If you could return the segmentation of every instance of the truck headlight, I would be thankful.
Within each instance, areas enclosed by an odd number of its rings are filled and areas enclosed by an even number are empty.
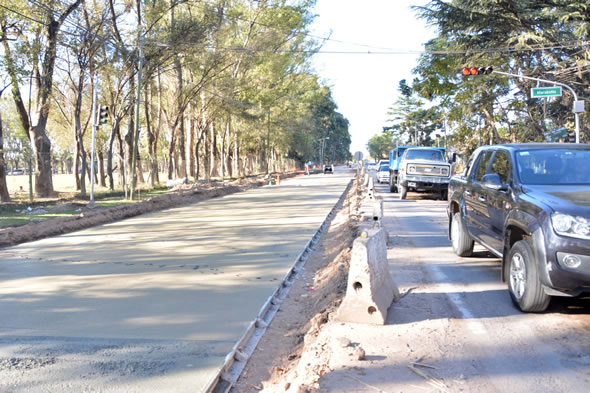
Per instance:
[[[440,173],[444,176],[448,176],[449,172],[449,169],[445,167],[446,168],[441,168]]]
[[[573,216],[561,213],[553,213],[551,216],[552,225],[556,232],[560,235],[578,238],[590,239],[590,221],[586,218],[577,216]]]
[[[408,166],[408,173],[416,173],[416,167],[414,166]]]

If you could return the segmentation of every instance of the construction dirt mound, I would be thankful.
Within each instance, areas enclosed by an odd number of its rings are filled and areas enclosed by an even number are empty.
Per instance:
[[[89,208],[88,205],[78,204],[80,213],[74,216],[52,218],[48,220],[27,223],[21,226],[4,228],[0,229],[0,247],[7,247],[31,241],[54,236],[109,223],[151,212],[231,194],[267,184],[269,180],[261,177],[241,179],[228,183],[179,184],[166,194],[148,199],[135,203],[108,208]],[[55,211],[72,209],[72,203],[64,203],[47,210]],[[283,179],[300,175],[300,172],[281,174]]]

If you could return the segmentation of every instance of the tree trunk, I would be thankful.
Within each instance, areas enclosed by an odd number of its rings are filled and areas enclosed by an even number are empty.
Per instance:
[[[189,170],[190,176],[196,179],[195,174],[195,155],[191,153],[196,150],[194,149],[195,143],[195,139],[194,118],[191,110],[191,106],[189,104],[188,111],[189,115],[188,122],[188,131],[189,139],[188,148]]]
[[[224,179],[226,175],[226,152],[225,148],[226,144],[227,134],[229,124],[227,119],[226,122],[221,139],[220,158],[220,174],[222,178],[223,179]]]
[[[81,158],[80,160],[80,153],[79,149],[78,136],[74,129],[75,137],[75,143],[74,150],[75,148],[74,159],[74,174],[76,186],[76,190],[81,190],[80,172],[79,171]]]
[[[120,119],[115,119],[111,132],[109,140],[109,148],[107,154],[107,175],[109,179],[109,188],[112,192],[114,190],[114,186],[113,163],[113,153],[114,143],[119,132],[120,123]]]
[[[194,151],[195,161],[195,173],[194,178],[196,183],[199,179],[200,165],[199,152],[201,144],[201,139],[200,139],[196,142]]]
[[[119,164],[120,184],[124,189],[128,189],[128,181],[126,164],[125,157],[125,145],[121,136],[120,128],[116,135],[118,144]]]
[[[56,57],[58,32],[61,26],[66,19],[80,4],[83,0],[76,0],[60,16],[58,21],[53,20],[53,14],[49,12],[49,22],[47,25],[47,34],[46,49],[43,62],[43,70],[39,80],[39,84],[38,119],[37,125],[30,129],[32,144],[36,159],[35,190],[37,195],[43,197],[48,197],[53,195],[51,152],[51,142],[46,133],[46,127],[49,116],[50,100],[53,83],[53,76]]]
[[[176,125],[172,125],[172,127],[169,126],[171,130],[171,137],[168,155],[169,164],[168,171],[168,179],[171,180],[173,179],[173,175],[175,172],[175,168],[173,167],[177,167],[177,163],[175,161],[176,155],[175,157],[176,143]],[[173,165],[173,161],[174,163],[176,165]]]
[[[154,167],[155,157],[156,153],[154,143],[155,139],[155,135],[152,131],[151,122],[151,90],[150,88],[151,84],[146,84],[144,95],[144,110],[146,121],[146,128],[148,143],[148,154],[150,165],[150,174],[149,176],[151,184],[151,188],[155,186],[155,173],[156,171]]]
[[[129,109],[129,121],[127,131],[124,138],[126,147],[127,154],[125,156],[126,160],[127,176],[131,184],[134,174],[132,172],[133,153],[133,149],[135,126],[134,120],[135,118],[135,107],[136,97],[134,93],[129,96],[131,97]],[[134,75],[130,75],[129,82],[129,88],[132,93],[136,90],[135,85],[135,80]],[[133,74],[133,69],[134,68],[130,67],[130,74]]]
[[[74,122],[76,141],[77,145],[76,154],[80,158],[82,171],[81,172],[80,178],[78,178],[78,171],[76,169],[76,181],[82,197],[86,197],[86,185],[84,180],[86,168],[86,155],[83,138],[84,133],[82,129],[81,120],[81,114],[83,94],[84,84],[84,77],[85,73],[83,69],[80,69],[78,81],[76,88],[76,98],[74,110]]]
[[[238,140],[239,140],[237,132],[234,132],[234,142],[233,146],[234,150],[233,157],[233,173],[237,178],[241,178],[240,165],[239,149]]]
[[[106,181],[105,164],[104,166],[105,159],[104,152],[99,150],[98,155],[99,176],[99,182],[100,186],[105,187],[106,187]]]
[[[157,90],[158,100],[157,111],[156,127],[155,131],[154,148],[153,146],[155,156],[154,167],[155,181],[157,184],[160,182],[159,177],[159,171],[158,158],[157,154],[158,152],[157,148],[160,137],[162,121],[162,102],[161,79],[160,70],[158,70],[157,79]]]
[[[214,177],[218,176],[217,163],[218,152],[217,147],[217,138],[213,120],[209,125],[210,133],[210,165],[209,163],[210,171],[210,177]]]
[[[0,111],[0,202],[10,202],[11,200],[8,190],[7,186],[6,177],[6,168],[4,156],[3,143],[3,129],[2,116]]]
[[[137,179],[137,183],[140,184],[145,184],[144,172],[143,169],[139,147],[136,153],[136,163]]]

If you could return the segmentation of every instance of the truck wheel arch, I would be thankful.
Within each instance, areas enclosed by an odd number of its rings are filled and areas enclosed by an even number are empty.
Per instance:
[[[505,282],[507,281],[509,272],[509,264],[507,260],[510,250],[515,243],[521,240],[527,240],[531,241],[533,238],[529,231],[519,226],[511,225],[506,228],[504,242],[504,248],[502,254],[502,281]]]

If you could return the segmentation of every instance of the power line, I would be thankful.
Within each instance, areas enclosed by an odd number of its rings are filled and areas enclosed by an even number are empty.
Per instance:
[[[0,3],[0,7],[4,9],[20,16],[26,19],[37,23],[45,26],[45,23],[42,22],[38,20],[34,19],[19,12],[15,10],[9,8],[1,4]]]
[[[265,53],[274,53],[287,54],[291,53],[330,54],[365,55],[412,55],[421,54],[446,55],[494,53],[531,52],[545,50],[571,48],[583,45],[588,45],[590,41],[574,41],[557,44],[552,44],[540,45],[528,48],[502,47],[483,49],[445,50],[407,50],[401,49],[397,50],[375,51],[336,51],[284,49],[264,49],[240,47],[219,47],[207,45],[197,45],[190,43],[186,43],[178,45],[165,43],[154,41],[149,41],[149,43],[159,46],[170,47],[188,46],[193,48],[219,51],[240,52]]]

